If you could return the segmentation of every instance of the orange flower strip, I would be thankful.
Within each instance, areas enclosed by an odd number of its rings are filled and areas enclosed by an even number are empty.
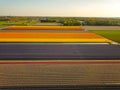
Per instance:
[[[84,32],[80,33],[76,32],[72,33],[68,32],[66,33],[62,32],[56,33],[58,32],[51,33],[53,32],[0,32],[0,42],[103,42],[101,43],[105,42],[109,42],[110,43],[111,41],[94,33],[88,32]]]
[[[13,26],[9,27],[2,30],[83,30],[85,29],[79,26]]]

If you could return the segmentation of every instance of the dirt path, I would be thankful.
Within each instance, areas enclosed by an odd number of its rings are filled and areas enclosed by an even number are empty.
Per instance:
[[[120,30],[120,26],[84,26],[82,27],[88,30]]]

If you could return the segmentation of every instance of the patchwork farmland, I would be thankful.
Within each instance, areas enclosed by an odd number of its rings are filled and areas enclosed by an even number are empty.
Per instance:
[[[103,85],[106,83],[119,83],[120,81],[119,75],[120,75],[119,71],[120,57],[120,46],[113,41],[91,31],[89,31],[79,26],[25,26],[11,26],[0,30],[0,71],[0,86],[8,87],[17,86],[19,87],[24,86],[33,86],[33,87],[37,85],[40,86],[42,85],[47,86],[51,86],[55,85],[57,86],[78,85],[93,85],[93,84],[97,86]],[[64,32],[55,32],[59,30]]]
[[[112,43],[112,41],[101,36],[91,32],[86,32],[84,28],[82,28],[79,26],[13,26],[9,27],[2,30],[9,30],[6,32],[0,32],[0,42],[42,42],[40,43],[49,42],[61,42],[66,43],[64,42],[69,43],[67,42],[72,43]],[[22,30],[34,30],[32,31],[37,30],[63,30],[61,31],[69,30],[69,31],[71,30],[76,31],[74,30],[80,31],[84,31],[82,32],[53,32],[55,31],[47,32],[48,31],[42,32],[17,32]],[[16,30],[13,32],[7,32],[10,30]]]

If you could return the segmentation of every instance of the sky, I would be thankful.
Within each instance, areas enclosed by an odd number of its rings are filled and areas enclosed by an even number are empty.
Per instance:
[[[62,16],[79,17],[120,17],[120,0],[0,0],[0,16]]]

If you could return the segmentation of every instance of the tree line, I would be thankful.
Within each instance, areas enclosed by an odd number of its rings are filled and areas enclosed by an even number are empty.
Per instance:
[[[88,17],[7,17],[3,16],[5,17],[0,17],[0,22],[4,21],[8,22],[9,21],[14,21],[12,22],[17,21],[15,22],[20,21],[24,21],[29,22],[33,21],[37,23],[45,23],[43,22],[48,23],[46,22],[50,23],[54,23],[52,22],[59,23],[60,23],[65,26],[120,26],[120,18],[102,18]]]

